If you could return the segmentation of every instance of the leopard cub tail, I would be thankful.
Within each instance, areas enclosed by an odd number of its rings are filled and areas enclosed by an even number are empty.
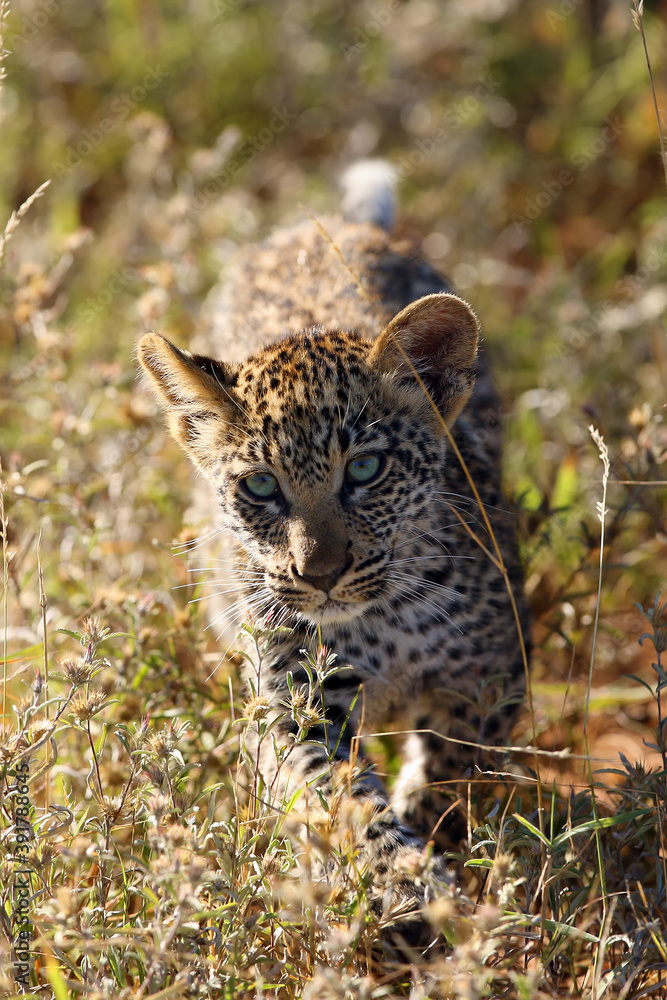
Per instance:
[[[355,162],[342,174],[341,185],[343,194],[341,208],[346,221],[356,223],[371,223],[390,232],[393,228],[396,212],[396,172],[387,161],[380,159],[369,159]]]

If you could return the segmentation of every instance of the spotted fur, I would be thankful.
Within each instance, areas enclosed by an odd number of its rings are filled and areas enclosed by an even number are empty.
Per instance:
[[[370,767],[356,768],[353,793],[369,810],[358,858],[372,870],[378,898],[386,908],[401,895],[424,900],[424,882],[414,874],[415,860],[431,837],[440,849],[447,843],[447,825],[440,822],[451,803],[451,786],[484,757],[474,745],[506,742],[523,693],[525,672],[517,628],[503,576],[472,535],[492,548],[481,512],[434,409],[414,375],[414,367],[453,434],[485,506],[509,572],[523,628],[526,623],[512,517],[501,492],[499,403],[490,378],[477,359],[477,322],[471,310],[429,266],[379,228],[327,220],[330,241],[311,222],[280,231],[244,256],[215,300],[208,348],[225,360],[184,352],[153,333],[141,339],[140,360],[167,412],[171,430],[214,491],[209,513],[225,530],[226,555],[234,561],[228,622],[251,608],[256,617],[269,613],[292,629],[275,637],[263,666],[260,691],[269,698],[278,742],[290,746],[299,727],[289,712],[288,672],[298,689],[309,681],[300,661],[317,625],[324,644],[345,667],[325,682],[326,723],[313,726],[309,742],[295,746],[275,785],[278,801],[306,782],[331,792],[331,771],[323,745],[327,743],[344,768],[362,717],[367,731],[386,725],[396,716],[407,731],[403,766],[391,795]],[[369,485],[351,483],[345,472],[351,457],[380,455],[381,470]],[[249,494],[245,478],[254,472],[274,475],[280,491],[266,500]],[[260,761],[268,787],[273,779],[273,751]],[[447,882],[445,864],[435,861],[435,876]],[[360,686],[364,692],[346,722]]]

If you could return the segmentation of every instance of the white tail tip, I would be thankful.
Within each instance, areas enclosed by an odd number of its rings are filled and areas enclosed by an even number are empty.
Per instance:
[[[387,161],[380,159],[370,159],[357,162],[347,169],[341,179],[343,195],[341,208],[344,216],[348,221],[362,223],[372,223],[389,231],[393,228],[396,209],[395,195],[396,179],[396,172]]]

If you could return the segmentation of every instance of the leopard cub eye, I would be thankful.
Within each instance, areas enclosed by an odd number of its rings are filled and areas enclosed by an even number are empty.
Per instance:
[[[381,456],[373,454],[359,456],[349,461],[346,467],[346,476],[348,480],[354,483],[368,483],[377,477],[381,469],[383,464]]]
[[[279,490],[277,478],[270,473],[262,472],[257,472],[243,478],[242,482],[247,492],[252,496],[261,499],[267,499],[275,495]]]

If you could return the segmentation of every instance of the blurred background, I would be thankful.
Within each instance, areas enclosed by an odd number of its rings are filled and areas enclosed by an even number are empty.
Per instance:
[[[603,433],[612,461],[607,520],[608,542],[592,704],[594,737],[601,752],[647,755],[642,741],[656,702],[624,674],[650,675],[650,655],[636,644],[644,625],[634,603],[651,604],[665,577],[665,424],[667,267],[665,177],[642,39],[625,0],[373,0],[369,2],[234,0],[14,0],[6,18],[0,112],[0,227],[46,180],[51,183],[10,231],[0,271],[0,445],[8,516],[8,615],[11,650],[31,648],[41,637],[37,544],[46,583],[48,624],[69,627],[92,611],[143,641],[142,708],[160,709],[203,640],[188,586],[185,566],[172,553],[188,503],[191,471],[165,436],[151,398],[137,381],[133,349],[140,332],[155,328],[185,347],[206,317],[206,299],[239,245],[261,238],[276,223],[299,219],[302,205],[322,216],[336,211],[340,171],[359,157],[385,156],[399,171],[400,232],[412,238],[479,313],[507,408],[507,487],[520,509],[521,536],[536,624],[535,693],[539,740],[547,748],[580,740],[597,581],[602,464],[587,428],[592,423]],[[663,122],[666,108],[667,3],[647,4],[643,20]],[[115,671],[116,690],[137,690],[128,657]]]

